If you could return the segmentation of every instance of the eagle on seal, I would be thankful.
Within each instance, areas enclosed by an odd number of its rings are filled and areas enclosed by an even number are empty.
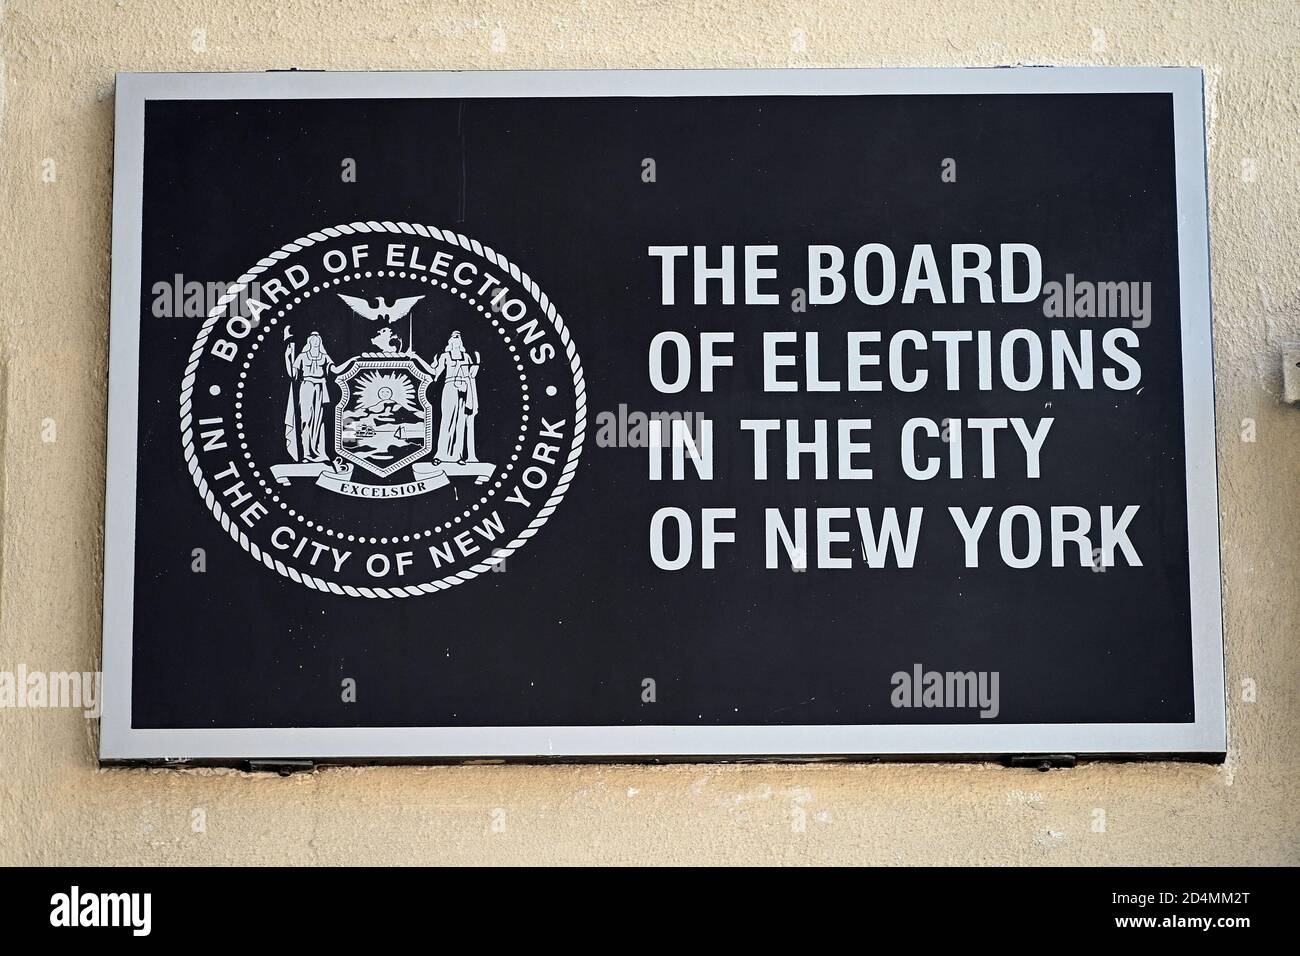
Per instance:
[[[406,316],[410,311],[424,296],[398,298],[390,305],[382,296],[376,299],[376,305],[372,306],[367,299],[339,293],[339,297],[357,314],[371,321],[383,320],[390,324]]]

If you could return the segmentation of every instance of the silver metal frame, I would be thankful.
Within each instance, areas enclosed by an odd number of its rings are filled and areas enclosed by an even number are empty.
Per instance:
[[[1223,755],[1226,742],[1206,180],[1201,71],[1193,68],[952,69],[379,73],[119,74],[117,79],[103,641],[104,695],[100,755],[105,762],[180,759],[223,761],[276,758],[393,759],[612,757],[1075,754],[1086,755]],[[137,729],[131,726],[134,569],[144,108],[150,99],[406,98],[927,94],[1083,93],[1152,92],[1173,94],[1174,111],[1195,713],[1195,723],[852,726],[660,726],[447,728]]]

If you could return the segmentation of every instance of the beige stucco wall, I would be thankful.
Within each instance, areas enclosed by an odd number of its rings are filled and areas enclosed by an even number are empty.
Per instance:
[[[3,3],[0,103],[0,522],[0,669],[89,670],[98,665],[113,93],[117,70],[440,69],[1068,64],[1178,64],[1202,66],[1207,79],[1219,441],[1231,749],[1226,765],[1093,765],[1045,774],[983,765],[613,766],[332,769],[285,779],[226,771],[97,770],[95,724],[71,710],[0,710],[0,863],[436,862],[897,863],[1299,863],[1300,540],[1300,410],[1280,404],[1279,344],[1300,337],[1300,17],[1293,3],[1042,3],[700,2],[298,3],[51,0]],[[1242,700],[1245,679],[1256,682],[1255,702]]]

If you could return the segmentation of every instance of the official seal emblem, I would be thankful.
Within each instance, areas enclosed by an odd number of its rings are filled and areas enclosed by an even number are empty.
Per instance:
[[[586,395],[581,363],[567,323],[534,280],[498,252],[457,232],[409,223],[359,222],[320,229],[262,258],[230,287],[200,328],[180,385],[180,424],[184,459],[204,506],[235,542],[264,566],[311,588],[351,597],[390,598],[433,594],[496,568],[533,538],[559,506],[576,472],[586,429]]]

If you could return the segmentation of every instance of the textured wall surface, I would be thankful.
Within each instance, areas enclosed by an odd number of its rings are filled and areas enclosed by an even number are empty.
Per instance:
[[[113,77],[117,70],[428,69],[986,65],[1197,65],[1206,70],[1219,446],[1231,750],[1226,764],[1096,764],[1044,774],[985,765],[611,766],[332,769],[286,778],[233,771],[97,770],[95,724],[71,709],[0,709],[0,863],[544,863],[1299,863],[1300,675],[1300,409],[1281,404],[1281,345],[1300,338],[1300,82],[1300,17],[1294,3],[970,2],[559,2],[512,0],[490,3],[53,0],[0,4],[0,523],[0,670],[94,670],[99,663]]]

